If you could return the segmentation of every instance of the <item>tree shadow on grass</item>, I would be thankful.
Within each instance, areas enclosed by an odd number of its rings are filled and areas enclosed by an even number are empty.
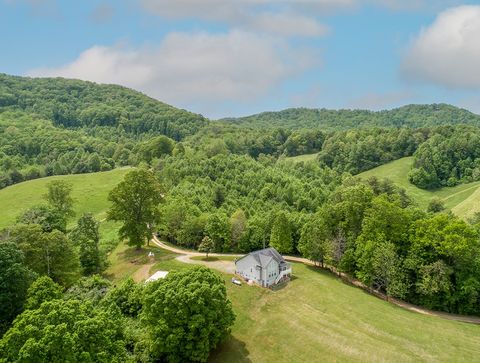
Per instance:
[[[212,351],[208,360],[209,363],[223,362],[236,363],[250,363],[252,362],[249,356],[249,352],[246,348],[246,344],[235,337],[230,335],[225,342],[224,342],[213,351]]]

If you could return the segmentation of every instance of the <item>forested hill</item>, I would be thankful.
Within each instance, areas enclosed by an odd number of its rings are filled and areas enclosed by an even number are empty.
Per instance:
[[[240,126],[259,128],[266,128],[270,127],[277,128],[299,129],[304,128],[319,128],[337,130],[341,130],[362,127],[408,127],[415,128],[448,125],[466,124],[480,126],[480,116],[466,110],[445,104],[432,104],[430,105],[408,105],[398,108],[384,111],[352,110],[332,110],[322,109],[292,108],[276,112],[265,112],[241,118],[226,118],[221,121],[233,123]]]
[[[176,142],[196,133],[210,122],[202,116],[173,107],[130,89],[115,85],[102,85],[90,82],[57,78],[28,78],[0,74],[0,189],[9,185],[36,178],[53,175],[76,174],[110,170],[118,166],[135,165],[144,161],[148,162],[165,154],[170,154]]]
[[[69,128],[104,126],[115,127],[121,127],[122,131],[138,135],[145,133],[165,135],[173,139],[178,140],[195,133],[208,122],[203,116],[175,108],[136,91],[116,85],[106,85],[83,81],[58,78],[30,78],[0,74],[0,112],[6,109],[21,110],[52,121],[54,125]]]

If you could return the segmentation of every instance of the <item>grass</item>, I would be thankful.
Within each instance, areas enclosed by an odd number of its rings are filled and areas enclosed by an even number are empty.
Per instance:
[[[105,251],[111,251],[118,243],[118,239],[117,232],[119,227],[119,223],[109,221],[105,221],[106,214],[109,204],[107,197],[109,192],[122,180],[124,176],[129,170],[128,168],[119,168],[111,171],[87,174],[56,176],[33,180],[17,184],[0,190],[0,199],[2,203],[0,210],[0,230],[15,223],[16,218],[24,211],[36,205],[44,203],[43,196],[47,190],[47,183],[53,180],[65,180],[71,183],[73,187],[72,194],[76,216],[70,220],[69,228],[73,227],[77,219],[84,213],[88,212],[94,214],[96,218],[100,221],[100,237],[101,235],[100,247]]]
[[[343,283],[330,273],[300,264],[294,264],[293,269],[295,277],[285,288],[275,291],[244,285],[239,287],[230,283],[230,276],[224,274],[229,297],[232,301],[237,318],[230,338],[211,355],[210,362],[260,362],[359,361],[477,361],[480,353],[480,326],[466,324],[418,314],[400,308],[371,296],[361,290]]]
[[[374,297],[357,288],[345,284],[334,275],[319,268],[293,263],[294,278],[282,289],[274,291],[244,284],[238,287],[230,282],[231,275],[217,272],[224,278],[229,298],[232,302],[236,317],[231,336],[212,353],[209,362],[300,362],[323,361],[327,362],[392,361],[406,362],[413,361],[477,361],[480,353],[480,326],[441,319],[408,311]],[[152,247],[158,259],[150,269],[150,274],[158,270],[184,270],[193,267],[173,259],[177,255]],[[129,274],[135,274],[137,266],[129,266],[128,261],[137,256],[134,250],[120,245],[112,261],[120,264],[114,267],[118,272],[117,278],[124,278]],[[140,255],[146,256],[146,249]]]
[[[205,256],[194,256],[189,258],[192,260],[195,260],[207,262],[220,261],[218,260],[227,261],[234,261],[239,257],[237,256],[223,256],[219,257],[215,256],[209,256],[208,258]]]
[[[284,160],[296,162],[305,162],[313,160],[315,160],[318,154],[319,153],[315,153],[313,154],[306,154],[295,156],[289,157],[285,157],[285,159]]]
[[[73,188],[72,195],[74,199],[74,209],[77,217],[87,212],[93,213],[99,220],[105,219],[109,204],[107,197],[108,193],[122,180],[124,176],[129,170],[128,168],[121,168],[110,171],[94,173],[48,177],[29,181],[17,184],[0,190],[0,198],[1,202],[0,215],[0,229],[1,229],[13,224],[18,216],[24,211],[33,206],[43,203],[43,196],[46,192],[48,183],[53,180],[65,180],[73,184]]]
[[[406,157],[389,163],[359,174],[358,176],[362,178],[367,178],[371,176],[376,176],[380,178],[389,178],[398,185],[404,188],[407,192],[418,204],[421,208],[426,208],[431,199],[435,197],[442,199],[445,203],[446,208],[461,217],[468,217],[476,211],[480,210],[478,203],[478,199],[480,196],[480,182],[475,182],[466,184],[458,185],[454,187],[446,187],[431,191],[427,190],[421,189],[410,183],[408,179],[408,175],[413,163],[413,157]]]
[[[114,282],[117,282],[125,279],[131,276],[138,281],[143,280],[154,272],[164,268],[154,268],[161,261],[173,260],[178,255],[152,245],[146,246],[138,251],[135,247],[131,247],[124,243],[120,243],[110,254],[108,260],[110,265],[105,274],[107,278]],[[148,257],[149,252],[153,252],[155,257],[151,258]],[[183,267],[184,263],[176,262]]]

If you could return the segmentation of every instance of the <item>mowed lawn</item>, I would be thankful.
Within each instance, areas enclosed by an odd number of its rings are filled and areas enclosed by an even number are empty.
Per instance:
[[[480,200],[480,182],[476,182],[458,185],[454,187],[446,187],[430,191],[421,189],[410,183],[408,179],[408,174],[413,164],[413,157],[406,157],[389,163],[367,171],[360,174],[358,176],[365,179],[371,176],[376,176],[380,178],[389,178],[398,185],[404,188],[407,192],[422,208],[426,208],[431,199],[435,197],[444,200],[446,208],[452,211],[460,217],[467,217],[471,215],[476,211],[480,210],[479,202]]]
[[[230,338],[211,354],[210,362],[373,362],[385,361],[404,362],[415,361],[476,362],[480,354],[480,326],[451,321],[407,311],[372,296],[359,289],[346,284],[328,272],[301,264],[294,264],[293,269],[295,277],[285,288],[275,291],[243,284],[240,288],[230,282],[231,275],[222,274],[237,317]],[[157,263],[151,271],[189,268],[186,264],[171,259]]]
[[[0,190],[0,229],[8,226],[14,223],[17,217],[24,211],[33,206],[43,203],[43,196],[47,190],[46,184],[53,180],[65,180],[72,183],[73,187],[72,195],[74,199],[74,208],[77,218],[86,212],[92,213],[100,220],[104,219],[109,205],[107,198],[109,192],[122,180],[124,176],[129,170],[128,168],[121,168],[110,171],[87,174],[70,175],[49,177],[29,181],[17,184]]]
[[[284,160],[286,160],[296,162],[305,162],[317,159],[318,153],[314,153],[312,154],[306,154],[295,156],[290,157],[286,157]]]

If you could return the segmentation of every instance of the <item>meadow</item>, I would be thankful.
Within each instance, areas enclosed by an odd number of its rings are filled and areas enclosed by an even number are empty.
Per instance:
[[[405,157],[367,171],[359,174],[358,177],[365,179],[369,177],[374,176],[381,178],[388,178],[394,182],[399,186],[404,188],[420,207],[426,208],[432,198],[439,198],[444,201],[446,209],[450,210],[461,218],[468,218],[476,212],[480,210],[480,206],[478,202],[480,195],[480,181],[465,184],[461,184],[454,187],[446,187],[435,190],[427,190],[421,189],[410,183],[408,179],[408,175],[413,163],[413,157]]]
[[[480,352],[480,326],[441,319],[405,310],[370,295],[359,289],[346,284],[330,273],[318,268],[295,263],[293,267],[294,279],[282,289],[274,291],[244,284],[239,287],[230,282],[231,275],[222,274],[237,317],[230,338],[212,353],[209,362],[280,362],[343,361],[347,362],[372,361],[472,361],[476,361]],[[177,270],[191,267],[170,257],[159,261],[150,269],[150,273],[159,270]]]
[[[94,214],[97,219],[101,220],[105,219],[109,203],[107,199],[108,193],[123,179],[124,175],[128,172],[129,168],[119,168],[111,171],[86,174],[55,176],[37,179],[13,185],[0,190],[0,199],[1,203],[0,214],[0,229],[7,227],[13,224],[18,216],[24,211],[36,205],[44,203],[43,196],[47,190],[47,184],[53,180],[64,180],[70,182],[73,188],[72,193],[76,218],[87,212]]]

